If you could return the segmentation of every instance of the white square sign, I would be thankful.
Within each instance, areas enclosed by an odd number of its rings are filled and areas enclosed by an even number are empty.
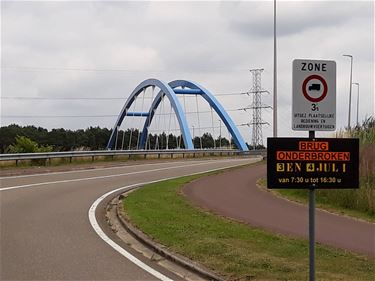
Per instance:
[[[295,59],[293,62],[293,87],[292,110],[292,129],[299,131],[333,131],[336,127],[336,61]]]

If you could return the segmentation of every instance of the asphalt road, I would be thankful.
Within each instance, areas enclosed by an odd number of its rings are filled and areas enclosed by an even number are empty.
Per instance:
[[[105,193],[120,187],[160,179],[179,176],[242,164],[249,163],[250,159],[223,159],[219,160],[204,160],[174,161],[149,164],[142,164],[81,171],[72,171],[1,178],[0,199],[0,245],[1,249],[0,264],[0,280],[156,280],[156,278],[131,262],[108,245],[96,234],[89,221],[88,211],[95,200]],[[174,280],[179,280],[178,277],[138,255],[117,239],[104,222],[105,201],[99,206],[96,216],[100,226],[103,230],[112,240],[144,262],[166,276]]]
[[[276,197],[269,192],[260,189],[255,185],[258,178],[266,176],[266,165],[258,165],[234,170],[229,172],[199,179],[184,187],[184,193],[200,206],[221,215],[228,217],[275,232],[288,235],[307,238],[308,236],[308,209],[304,206]],[[332,214],[324,211],[316,210],[316,241],[321,243],[371,256],[375,256],[375,224]]]

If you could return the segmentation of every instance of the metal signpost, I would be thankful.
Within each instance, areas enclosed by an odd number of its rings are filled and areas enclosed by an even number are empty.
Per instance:
[[[309,281],[315,281],[315,188],[326,188],[359,188],[359,144],[358,139],[343,139],[315,138],[315,131],[332,131],[336,129],[336,65],[335,61],[296,59],[293,63],[293,91],[292,114],[292,129],[299,131],[309,131],[309,138],[267,138],[267,188],[300,188],[309,189]]]

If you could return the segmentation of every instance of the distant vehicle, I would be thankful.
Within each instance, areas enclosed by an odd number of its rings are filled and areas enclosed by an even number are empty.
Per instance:
[[[319,84],[311,84],[308,88],[309,91],[320,91],[321,87],[321,85]]]

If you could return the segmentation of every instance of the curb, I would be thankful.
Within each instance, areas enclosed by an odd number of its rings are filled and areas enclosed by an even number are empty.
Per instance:
[[[187,269],[196,273],[202,277],[214,281],[226,281],[226,280],[207,269],[202,267],[201,265],[186,258],[170,251],[164,246],[154,241],[149,238],[142,232],[138,229],[132,225],[127,217],[123,215],[122,199],[127,196],[126,192],[118,196],[118,202],[116,208],[116,214],[122,226],[134,237],[143,244],[165,258]]]

